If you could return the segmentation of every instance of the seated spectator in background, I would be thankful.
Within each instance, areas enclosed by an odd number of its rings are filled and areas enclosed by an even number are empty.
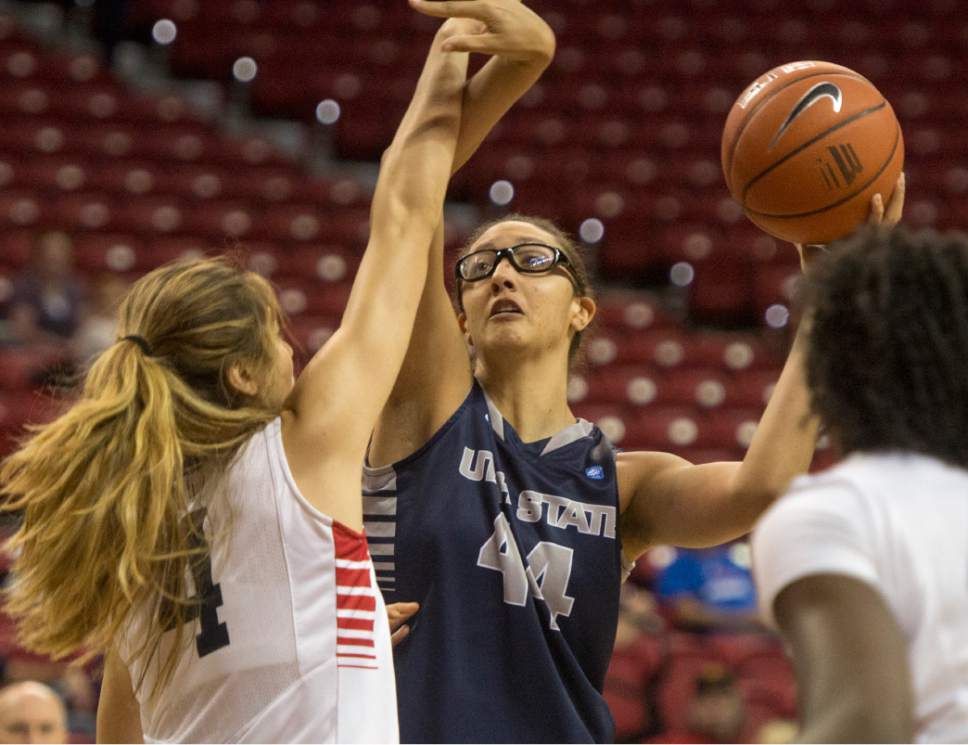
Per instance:
[[[65,705],[52,689],[41,683],[30,681],[12,684],[0,690],[0,743],[68,743],[67,716]]]
[[[660,604],[671,612],[671,619],[676,626],[697,631],[736,630],[751,630],[759,628],[755,589],[750,567],[749,546],[745,541],[702,549],[677,549],[674,560],[661,571],[656,580],[655,591]]]
[[[23,344],[45,344],[62,345],[73,336],[78,326],[80,310],[84,294],[82,284],[73,276],[73,243],[69,235],[58,230],[39,233],[34,243],[30,265],[15,278],[10,312],[14,341]]]
[[[690,702],[688,716],[690,730],[700,737],[695,741],[719,743],[748,742],[752,740],[746,735],[747,714],[744,697],[733,675],[724,667],[713,665],[706,669],[696,680],[694,696]]]
[[[99,277],[94,283],[89,295],[88,302],[84,304],[79,325],[72,342],[76,362],[84,364],[116,342],[118,322],[117,311],[121,300],[126,292],[128,285],[121,277],[111,274],[106,274]]]

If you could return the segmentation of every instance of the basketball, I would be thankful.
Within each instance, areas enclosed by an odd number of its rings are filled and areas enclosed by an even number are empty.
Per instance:
[[[726,122],[721,145],[722,164],[728,188],[752,222],[775,237],[795,243],[827,243],[846,236],[867,220],[872,197],[879,192],[887,204],[903,166],[904,150],[901,129],[890,104],[868,79],[845,67],[822,61],[797,61],[774,68],[749,85],[733,104]]]

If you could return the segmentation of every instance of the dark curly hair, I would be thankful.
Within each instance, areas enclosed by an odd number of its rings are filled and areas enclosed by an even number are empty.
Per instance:
[[[857,451],[905,450],[930,455],[954,465],[968,467],[968,234],[871,228],[833,246],[804,284],[806,312],[812,316],[806,364],[812,407],[845,454]]]

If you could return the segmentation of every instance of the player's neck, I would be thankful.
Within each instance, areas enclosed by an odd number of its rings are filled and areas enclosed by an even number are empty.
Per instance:
[[[478,362],[476,376],[490,399],[524,442],[532,442],[548,438],[576,421],[567,401],[567,372],[562,369],[559,360],[534,359],[523,362],[519,359],[513,368]]]

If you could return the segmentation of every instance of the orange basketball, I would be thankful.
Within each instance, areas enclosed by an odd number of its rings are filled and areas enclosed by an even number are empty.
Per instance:
[[[887,203],[903,167],[904,153],[902,133],[891,105],[867,79],[845,67],[821,61],[798,61],[774,68],[748,86],[735,102],[727,118],[722,141],[722,163],[728,188],[750,219],[767,232],[783,240],[801,243],[826,243],[849,234],[868,218],[872,196],[879,192]]]

